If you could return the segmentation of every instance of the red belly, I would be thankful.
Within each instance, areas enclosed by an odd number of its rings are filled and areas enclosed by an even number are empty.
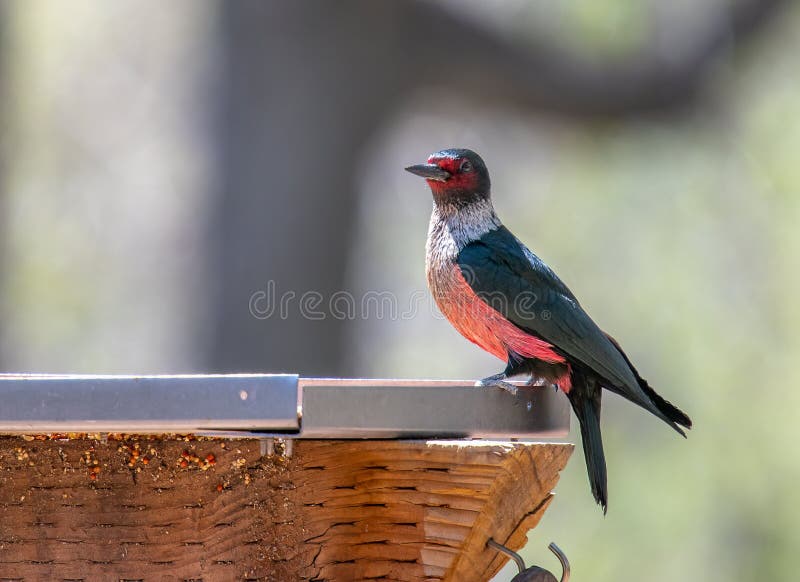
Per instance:
[[[553,350],[553,346],[545,341],[525,332],[508,320],[500,313],[476,295],[465,279],[457,264],[430,273],[429,281],[433,295],[440,309],[453,326],[465,337],[486,351],[504,361],[508,361],[509,351],[525,358],[534,358],[549,363],[564,363],[565,359]]]

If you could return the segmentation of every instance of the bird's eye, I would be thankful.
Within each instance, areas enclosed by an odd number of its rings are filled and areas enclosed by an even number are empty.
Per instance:
[[[469,172],[473,170],[473,166],[471,162],[469,160],[465,160],[461,163],[460,167],[460,171],[463,172]]]

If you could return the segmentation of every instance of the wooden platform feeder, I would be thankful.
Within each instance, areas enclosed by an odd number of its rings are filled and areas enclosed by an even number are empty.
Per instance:
[[[487,545],[489,538],[519,550],[551,501],[554,487],[573,446],[540,439],[566,434],[569,417],[566,402],[552,391],[536,387],[517,396],[470,386],[467,382],[344,380],[306,380],[291,376],[133,377],[0,376],[0,465],[0,581],[165,581],[304,580],[489,581],[508,559]]]

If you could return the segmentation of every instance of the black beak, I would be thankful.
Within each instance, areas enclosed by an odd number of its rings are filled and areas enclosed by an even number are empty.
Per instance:
[[[447,171],[434,164],[419,164],[417,165],[413,165],[405,168],[406,171],[429,180],[434,180],[443,182],[450,178],[451,174]]]

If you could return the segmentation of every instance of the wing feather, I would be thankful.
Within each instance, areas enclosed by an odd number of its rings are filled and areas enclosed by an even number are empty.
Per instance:
[[[593,370],[629,399],[654,412],[655,407],[639,385],[633,371],[617,348],[582,308],[573,294],[546,264],[529,250],[502,225],[466,246],[459,252],[458,263],[467,282],[478,296],[484,299],[516,326],[547,341],[569,356]]]

